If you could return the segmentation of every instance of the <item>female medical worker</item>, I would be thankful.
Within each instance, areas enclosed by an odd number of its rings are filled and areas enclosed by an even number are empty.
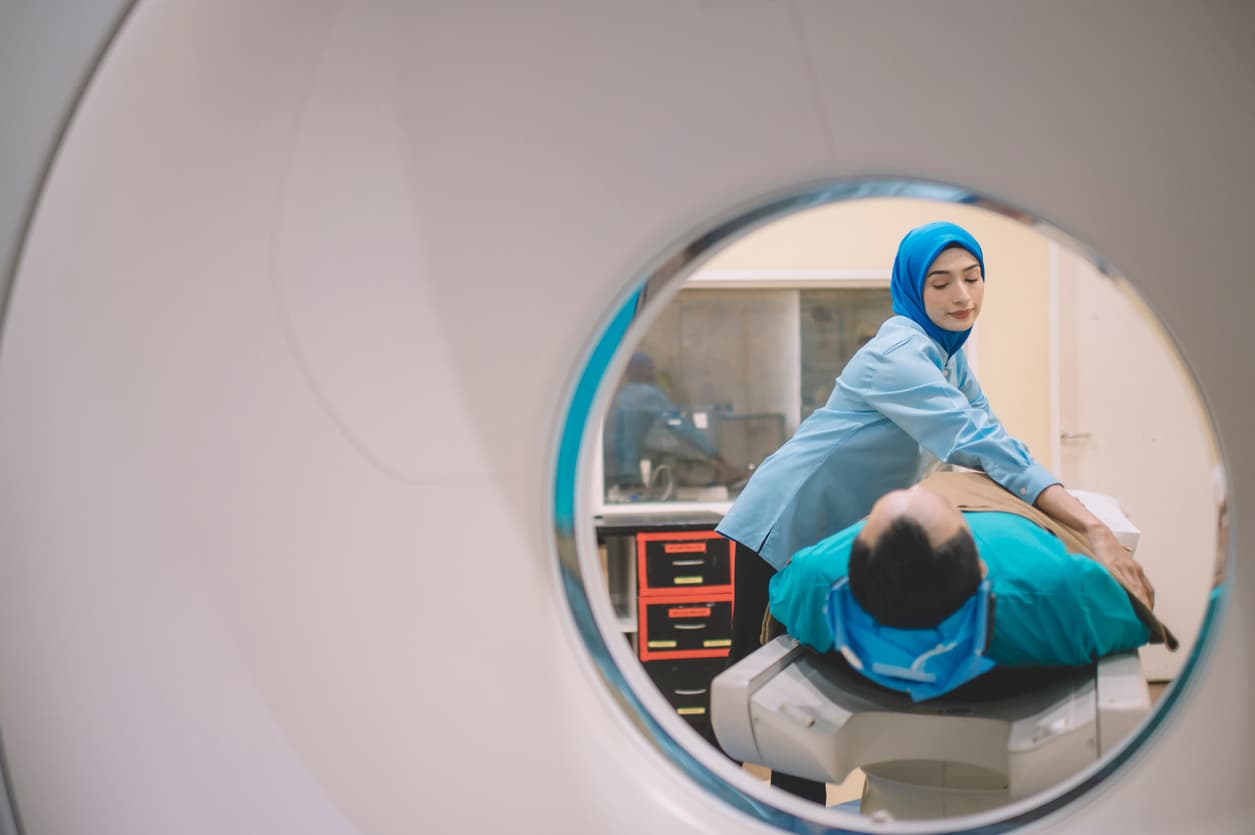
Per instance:
[[[902,239],[893,267],[890,287],[894,314],[845,366],[826,405],[804,420],[792,438],[761,464],[717,529],[762,558],[737,560],[731,664],[757,647],[770,576],[796,552],[863,518],[880,495],[915,484],[939,461],[984,471],[1007,490],[1056,519],[1082,531],[1099,559],[1133,588],[1144,588],[1147,605],[1153,605],[1153,591],[1141,570],[1111,532],[1031,456],[1026,446],[1009,434],[994,415],[961,349],[982,309],[985,275],[982,249],[972,235],[954,223],[936,222],[913,229]],[[823,802],[822,784],[774,779],[773,784]]]

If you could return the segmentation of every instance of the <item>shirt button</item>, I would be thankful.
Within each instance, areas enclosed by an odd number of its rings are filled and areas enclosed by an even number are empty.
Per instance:
[[[1026,495],[1027,493],[1027,487],[1021,487],[1020,490],[1021,495]]]

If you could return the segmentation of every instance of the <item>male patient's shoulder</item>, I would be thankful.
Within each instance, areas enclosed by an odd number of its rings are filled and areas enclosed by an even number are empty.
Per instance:
[[[990,512],[968,514],[968,521],[980,554],[989,566],[995,585],[1031,595],[1075,595],[1079,590],[1091,588],[1095,582],[1104,586],[1113,580],[1100,564],[1086,556],[1070,553],[1062,541],[1033,522],[1016,514]]]
[[[814,544],[796,552],[784,570],[799,576],[804,575],[808,578],[818,581],[831,583],[848,573],[849,556],[851,545],[864,523],[860,521]]]

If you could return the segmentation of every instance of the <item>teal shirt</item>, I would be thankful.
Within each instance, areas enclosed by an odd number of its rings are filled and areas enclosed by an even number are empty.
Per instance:
[[[880,495],[918,482],[931,458],[986,472],[993,480],[1030,505],[1057,478],[1035,461],[1022,443],[1009,434],[994,414],[961,350],[950,356],[913,320],[896,315],[885,322],[875,337],[852,357],[841,374],[826,405],[804,420],[792,438],[760,465],[718,527],[718,532],[756,552],[775,568],[783,566],[796,551],[815,544],[865,516]]]
[[[1062,541],[1025,518],[1002,512],[964,513],[981,558],[985,561],[995,600],[994,629],[987,656],[996,663],[1008,666],[1075,666],[1087,664],[1103,656],[1139,647],[1149,640],[1149,629],[1138,619],[1125,591],[1099,563],[1083,555],[1069,554]],[[850,544],[864,525],[861,521],[802,551],[770,580],[770,607],[772,613],[798,641],[824,652],[832,650],[834,636],[824,613],[831,585],[847,574]]]

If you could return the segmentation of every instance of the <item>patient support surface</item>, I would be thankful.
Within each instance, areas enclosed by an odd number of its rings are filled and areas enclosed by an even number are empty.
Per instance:
[[[732,757],[805,778],[840,784],[855,767],[864,770],[866,781],[860,809],[865,815],[883,811],[899,818],[935,817],[975,812],[1035,794],[1076,773],[1119,745],[1150,711],[1149,692],[1135,651],[1110,656],[1089,667],[1020,670],[1001,667],[941,698],[915,703],[905,694],[883,688],[858,674],[836,653],[819,654],[787,635],[778,637],[725,671],[712,684],[712,723],[721,747]],[[1077,494],[1093,511],[1107,522],[1125,547],[1135,548],[1139,534],[1109,498],[1094,494]]]
[[[939,699],[913,704],[908,696],[882,688],[852,671],[838,654],[819,654],[782,635],[715,678],[712,691],[712,719],[719,742],[730,756],[815,780],[841,783],[856,766],[868,775],[861,811],[868,814],[884,809],[899,817],[942,816],[976,811],[1036,793],[1083,768],[1116,746],[1135,728],[1150,708],[1149,694],[1135,652],[1109,656],[1090,668],[1021,671],[996,669],[988,678]]]

